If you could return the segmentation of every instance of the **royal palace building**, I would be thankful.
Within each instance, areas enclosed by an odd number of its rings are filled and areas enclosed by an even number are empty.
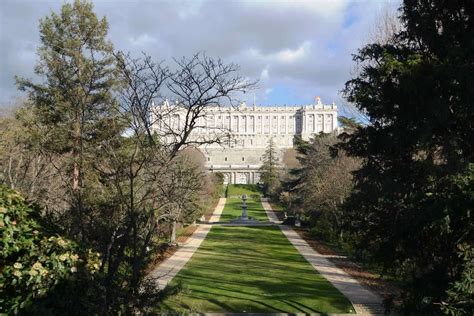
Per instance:
[[[200,140],[204,143],[216,136],[218,132],[226,131],[225,140],[209,144],[202,144],[198,146],[205,158],[207,168],[213,172],[221,172],[224,176],[224,182],[240,184],[258,183],[260,178],[260,168],[262,164],[262,157],[271,137],[281,160],[284,151],[293,147],[294,137],[298,135],[304,140],[308,140],[313,136],[322,132],[330,133],[337,129],[337,108],[335,104],[323,105],[318,97],[315,104],[298,106],[248,106],[244,103],[237,107],[211,107],[206,110],[206,114],[199,119],[192,133],[192,139]],[[179,129],[180,123],[184,121],[185,111],[177,110],[171,115],[169,125]]]

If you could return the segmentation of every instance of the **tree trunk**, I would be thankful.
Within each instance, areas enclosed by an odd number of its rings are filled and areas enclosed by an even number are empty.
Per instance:
[[[78,164],[75,160],[73,163],[73,191],[76,192],[78,191],[79,187],[79,169]]]
[[[171,230],[170,241],[171,243],[175,243],[176,239],[176,222],[174,219],[171,224]]]

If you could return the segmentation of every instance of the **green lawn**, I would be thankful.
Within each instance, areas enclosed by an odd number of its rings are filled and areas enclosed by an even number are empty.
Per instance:
[[[228,222],[234,219],[239,218],[242,214],[242,199],[238,198],[227,198],[227,201],[220,219],[221,222]],[[249,218],[256,220],[263,221],[267,221],[268,219],[265,212],[262,208],[261,204],[260,199],[251,198],[249,197],[247,201],[247,213]]]
[[[277,227],[232,227],[214,226],[201,246],[192,258],[173,280],[170,285],[171,289],[179,284],[183,287],[183,291],[166,299],[160,306],[161,312],[264,312],[307,313],[347,313],[353,310],[349,301],[314,269],[296,250]],[[235,199],[229,199],[223,214],[225,218],[235,211]],[[255,212],[265,213],[261,208],[255,208]]]
[[[261,195],[261,193],[257,185],[253,184],[229,184],[228,187],[228,191],[227,193],[228,197],[235,196],[240,196],[244,194],[247,194],[248,196],[253,195]]]

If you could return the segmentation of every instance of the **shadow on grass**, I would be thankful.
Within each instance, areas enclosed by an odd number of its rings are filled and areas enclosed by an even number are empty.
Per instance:
[[[230,227],[214,226],[200,248],[194,255],[190,262],[178,274],[174,280],[184,282],[191,292],[181,298],[188,307],[173,301],[170,306],[177,308],[189,308],[189,306],[199,306],[199,312],[252,312],[327,313],[348,312],[352,307],[349,301],[314,269],[297,251],[277,227]]]

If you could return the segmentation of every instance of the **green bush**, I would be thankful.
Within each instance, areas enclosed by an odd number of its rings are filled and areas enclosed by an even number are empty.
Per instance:
[[[312,238],[328,242],[334,241],[336,239],[336,235],[332,227],[332,223],[328,219],[328,218],[324,216],[320,216],[315,222],[313,227],[310,230],[310,234]]]
[[[474,308],[474,248],[468,244],[458,244],[459,252],[459,256],[462,258],[463,262],[460,275],[457,281],[451,284],[451,286],[447,291],[447,298],[440,307],[445,314],[454,316],[457,315],[472,315]]]
[[[0,313],[15,314],[24,309],[29,309],[34,301],[38,299],[44,299],[53,288],[60,283],[76,278],[80,275],[95,273],[99,267],[99,256],[91,252],[82,253],[76,244],[60,236],[47,234],[43,228],[34,217],[40,211],[35,207],[28,204],[19,193],[0,185],[0,234],[1,238],[0,257]]]

